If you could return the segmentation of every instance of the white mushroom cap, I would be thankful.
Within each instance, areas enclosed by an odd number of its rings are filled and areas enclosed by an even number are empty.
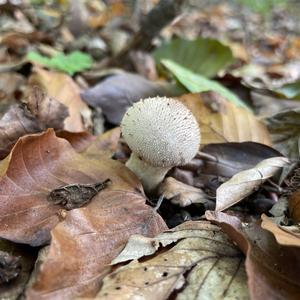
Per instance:
[[[191,160],[196,154],[200,145],[200,132],[198,124],[195,118],[190,110],[180,102],[176,100],[164,97],[154,97],[145,99],[138,102],[128,109],[121,123],[121,127],[123,136],[128,145],[131,149],[139,158],[155,167],[171,167],[185,164]]]

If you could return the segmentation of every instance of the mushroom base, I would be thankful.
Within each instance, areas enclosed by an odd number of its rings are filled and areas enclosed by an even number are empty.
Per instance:
[[[142,183],[145,191],[147,193],[153,193],[161,182],[162,182],[166,174],[169,170],[170,168],[155,167],[141,160],[136,154],[132,153],[129,159],[126,163],[126,165],[131,171],[135,173]]]

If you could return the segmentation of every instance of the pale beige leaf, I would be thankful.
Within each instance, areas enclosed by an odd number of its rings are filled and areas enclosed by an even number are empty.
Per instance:
[[[215,93],[211,92],[207,93],[187,94],[177,98],[183,103],[193,112],[200,126],[202,139],[200,144],[204,145],[212,143],[235,142],[241,142],[250,141],[257,142],[268,145],[271,145],[270,137],[265,125],[249,111],[243,108],[236,106],[219,95]]]
[[[190,185],[181,182],[172,177],[167,177],[162,183],[159,187],[159,194],[162,195],[167,199],[171,200],[172,203],[184,207],[190,205],[194,203],[205,203],[207,200],[207,195],[200,188],[196,188]]]
[[[221,211],[228,208],[233,205],[237,203],[252,193],[266,180],[271,177],[284,166],[289,163],[288,159],[284,157],[272,157],[274,158],[269,158],[262,161],[253,168],[240,172],[235,175],[229,180],[221,185],[217,190],[216,201],[216,211]]]
[[[48,95],[54,98],[63,104],[68,107],[69,113],[69,117],[66,118],[64,124],[64,129],[69,131],[76,132],[83,131],[91,126],[91,111],[87,105],[87,104],[82,101],[80,95],[80,89],[70,76],[66,74],[58,72],[48,71],[36,67],[33,74],[30,78],[30,82],[33,84],[36,84],[40,86],[45,90]]]
[[[276,240],[280,245],[287,246],[300,247],[300,233],[298,225],[296,228],[298,230],[295,232],[291,230],[293,226],[280,226],[276,224],[269,218],[265,215],[264,214],[260,217],[262,218],[262,222],[261,227],[266,230],[267,230],[273,234]]]
[[[204,221],[184,223],[153,238],[145,238],[136,236],[130,239],[125,249],[114,262],[126,260],[130,257],[135,260],[125,266],[119,268],[104,278],[102,287],[95,299],[157,299],[155,300],[166,299],[174,292],[183,288],[178,295],[178,299],[233,299],[237,296],[241,299],[248,299],[247,282],[244,267],[244,260],[241,254],[224,233],[216,226]],[[141,263],[136,259],[155,253],[155,256]],[[177,243],[173,247],[166,249],[157,248],[166,246],[170,247],[173,243]],[[129,252],[134,249],[134,256]]]

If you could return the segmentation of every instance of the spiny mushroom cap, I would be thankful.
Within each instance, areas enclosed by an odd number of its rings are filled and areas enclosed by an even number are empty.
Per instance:
[[[198,124],[195,118],[190,110],[180,102],[176,100],[164,97],[154,97],[141,100],[128,109],[121,123],[121,127],[123,136],[128,145],[134,153],[144,161],[156,167],[170,167],[184,164],[190,161],[196,154],[199,148],[200,142],[200,132]]]

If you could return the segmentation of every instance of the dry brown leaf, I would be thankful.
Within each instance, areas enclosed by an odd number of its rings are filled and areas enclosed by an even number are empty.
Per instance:
[[[248,293],[246,285],[246,276],[243,265],[243,258],[232,243],[228,240],[220,228],[202,220],[201,222],[189,222],[182,224],[151,239],[140,236],[135,236],[130,239],[127,245],[115,262],[131,259],[136,259],[127,265],[118,269],[104,278],[102,287],[95,299],[132,299],[136,297],[140,299],[167,299],[174,292],[184,287],[177,295],[177,299],[229,299],[238,295],[239,299],[248,299]],[[174,243],[177,244],[166,251],[156,251],[160,246],[165,247]],[[140,263],[137,259],[154,253],[156,255]]]
[[[98,136],[85,150],[85,154],[90,156],[94,156],[96,157],[98,156],[100,151],[104,156],[104,152],[109,158],[112,154],[117,151],[119,139],[120,139],[121,131],[120,127],[116,127],[116,128],[110,130]]]
[[[271,146],[271,142],[269,134],[264,124],[260,121],[250,112],[240,107],[238,107],[220,96],[217,97],[215,93],[202,93],[200,94],[188,94],[177,98],[182,102],[193,112],[200,126],[202,138],[201,143],[204,145],[212,143],[233,142],[239,142],[250,141],[257,142]]]
[[[32,74],[30,78],[30,82],[38,85],[45,89],[48,95],[56,99],[68,107],[69,111],[69,117],[65,119],[65,123],[64,129],[69,131],[76,132],[83,131],[91,126],[91,111],[85,103],[81,100],[80,95],[80,89],[70,76],[66,74],[57,72],[49,71],[39,68],[35,67],[33,75]]]
[[[263,229],[270,231],[274,236],[276,240],[280,245],[289,246],[300,247],[300,232],[296,233],[288,229],[292,226],[280,226],[272,222],[272,220],[265,215],[263,214],[261,217],[262,221],[261,225]]]
[[[233,205],[237,203],[252,193],[266,180],[271,177],[284,166],[289,163],[288,159],[284,157],[273,157],[264,160],[257,164],[254,168],[239,172],[235,175],[229,180],[221,185],[217,190],[216,199],[216,211],[221,211],[228,208]]]
[[[159,194],[163,195],[166,199],[170,199],[172,203],[184,207],[190,205],[194,203],[205,203],[207,200],[207,196],[201,189],[193,187],[193,186],[185,184],[171,177],[167,177],[159,186]]]
[[[121,191],[124,201],[131,198],[131,193],[142,188],[135,176],[125,166],[118,162],[105,157],[94,159],[82,154],[78,154],[66,140],[56,137],[52,129],[45,133],[24,137],[19,140],[6,160],[1,164],[0,197],[0,223],[4,225],[0,227],[0,236],[9,240],[36,245],[42,245],[50,239],[50,231],[59,221],[65,213],[62,205],[54,205],[46,199],[51,190],[69,184],[90,184],[105,181],[108,177],[113,183],[108,189]]]
[[[288,202],[290,215],[296,222],[300,222],[300,189],[298,189],[289,197],[289,201]]]
[[[247,255],[246,262],[246,269],[248,277],[248,285],[251,299],[260,300],[272,299],[283,300],[298,300],[300,297],[300,284],[299,280],[300,274],[300,248],[282,246],[278,245],[272,234],[267,231],[262,229],[258,224],[242,224],[237,217],[231,216],[221,212],[206,211],[206,218],[219,224],[224,231],[237,243],[242,251]]]
[[[97,195],[88,206],[70,211],[65,220],[52,230],[52,239],[49,252],[37,275],[36,281],[27,292],[27,299],[34,300],[49,299],[74,299],[78,297],[94,297],[101,285],[101,280],[110,269],[109,264],[113,258],[117,256],[130,236],[134,234],[142,234],[148,236],[153,236],[166,229],[164,222],[154,210],[146,205],[144,196],[138,192],[130,190],[123,185],[112,189],[107,189]],[[125,181],[130,172],[123,169],[119,173]]]
[[[50,127],[56,129],[62,129],[64,120],[68,115],[68,111],[65,106],[54,99],[49,97],[38,88],[34,87],[29,94],[28,99],[21,104],[12,105],[2,118],[0,121],[0,159],[5,157],[19,138],[27,134],[40,132]]]

